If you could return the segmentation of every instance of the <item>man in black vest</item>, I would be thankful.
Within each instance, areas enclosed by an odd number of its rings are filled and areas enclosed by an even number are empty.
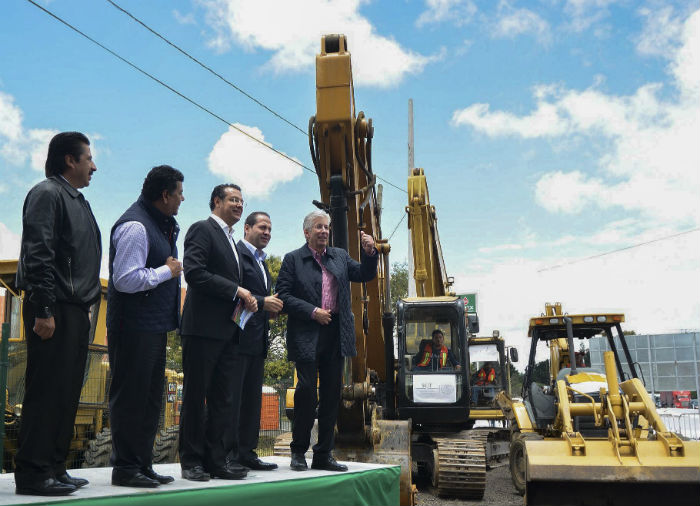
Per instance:
[[[247,469],[235,463],[226,463],[227,448],[224,440],[227,427],[231,424],[238,425],[234,418],[233,379],[236,365],[236,349],[239,328],[232,317],[240,300],[250,312],[257,312],[257,300],[241,284],[239,256],[235,246],[233,225],[240,220],[244,203],[240,188],[233,184],[220,184],[213,189],[210,201],[212,213],[208,219],[194,223],[189,229],[185,238],[184,271],[188,287],[181,323],[184,380],[183,389],[183,401],[180,422],[179,452],[183,478],[194,481],[208,481],[211,477],[230,480],[241,479],[247,475]]]
[[[153,167],[146,177],[138,200],[117,220],[112,229],[110,239],[107,319],[109,359],[112,376],[110,391],[110,416],[113,451],[111,461],[113,465],[112,485],[151,488],[174,481],[172,477],[156,474],[152,467],[152,449],[157,431],[162,402],[167,334],[178,327],[180,296],[180,275],[183,266],[177,259],[176,243],[179,227],[174,217],[184,199],[182,182],[184,178],[181,172],[167,165]]]
[[[97,169],[93,161],[87,137],[79,132],[62,132],[50,140],[45,168],[46,179],[31,188],[24,202],[21,250],[17,274],[17,286],[25,291],[23,311],[27,350],[26,387],[23,405],[15,473],[16,493],[47,496],[69,494],[88,483],[86,479],[70,477],[66,471],[66,463],[82,386],[88,347],[90,326],[89,309],[99,299],[101,289],[99,279],[101,252],[100,232],[88,202],[78,190],[89,185],[92,175]]]
[[[238,419],[238,426],[231,425],[227,432],[228,446],[231,446],[230,459],[250,469],[268,471],[278,468],[277,464],[262,462],[255,451],[257,447],[259,434],[264,363],[268,347],[269,317],[275,317],[282,309],[283,305],[280,299],[270,293],[272,281],[265,259],[267,255],[263,251],[270,241],[271,235],[271,218],[266,212],[253,212],[247,217],[244,227],[244,239],[240,240],[237,245],[242,272],[243,284],[257,300],[258,311],[250,316],[239,335],[238,356],[234,386],[234,416],[234,420]]]

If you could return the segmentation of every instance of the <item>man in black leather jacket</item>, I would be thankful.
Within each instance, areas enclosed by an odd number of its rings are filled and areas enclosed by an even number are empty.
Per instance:
[[[48,496],[68,494],[87,484],[87,480],[71,477],[66,471],[66,462],[81,390],[87,354],[90,325],[89,308],[100,296],[101,239],[98,226],[88,203],[78,189],[88,186],[92,175],[97,169],[93,161],[87,137],[79,132],[63,132],[54,136],[50,143],[45,168],[47,178],[29,190],[23,209],[23,228],[20,257],[17,273],[17,286],[25,291],[23,314],[27,347],[26,391],[24,398],[15,473],[16,493]]]

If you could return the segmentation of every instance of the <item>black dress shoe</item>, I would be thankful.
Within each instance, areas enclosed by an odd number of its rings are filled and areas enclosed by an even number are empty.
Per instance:
[[[161,475],[155,472],[152,467],[151,467],[141,469],[142,474],[151,479],[157,481],[161,484],[166,484],[170,483],[174,481],[174,477],[171,476]]]
[[[61,475],[56,476],[56,480],[60,482],[65,484],[69,484],[75,486],[76,488],[80,488],[90,483],[87,479],[79,478],[71,476],[66,472]]]
[[[71,484],[63,483],[52,477],[41,481],[17,484],[16,487],[16,494],[23,495],[54,496],[60,496],[67,495],[77,490],[76,486]]]
[[[304,471],[308,470],[307,462],[303,453],[292,453],[290,467],[292,470],[299,471]]]
[[[236,466],[230,464],[230,465],[223,467],[210,470],[210,473],[213,478],[217,478],[227,480],[240,480],[245,478],[248,473],[247,469],[240,466]]]
[[[253,470],[270,471],[278,468],[278,464],[264,462],[257,457],[254,459],[239,460],[239,464]]]
[[[182,478],[187,480],[194,481],[201,481],[201,482],[210,480],[210,474],[204,470],[202,466],[198,465],[191,468],[182,468]]]
[[[331,456],[325,456],[327,457],[313,458],[311,467],[312,469],[332,471],[339,472],[344,472],[348,470],[347,466],[339,463]]]
[[[115,486],[142,488],[155,488],[159,486],[159,482],[146,476],[139,471],[133,473],[129,473],[114,469],[113,468],[111,484]]]

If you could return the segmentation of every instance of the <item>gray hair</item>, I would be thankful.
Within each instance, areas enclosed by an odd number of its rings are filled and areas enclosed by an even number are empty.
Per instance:
[[[324,211],[320,210],[315,210],[305,216],[303,223],[303,227],[304,231],[310,231],[312,227],[315,220],[319,218],[323,218],[327,220],[329,224],[331,220],[330,215]]]

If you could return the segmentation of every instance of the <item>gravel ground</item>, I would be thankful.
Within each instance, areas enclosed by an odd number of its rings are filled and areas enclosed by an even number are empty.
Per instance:
[[[418,481],[416,484],[418,488],[418,493],[416,499],[416,506],[429,506],[438,505],[461,506],[523,506],[523,499],[515,490],[512,483],[508,465],[492,469],[487,472],[487,481],[485,494],[483,500],[479,501],[446,498],[434,496],[431,484],[425,481]]]

